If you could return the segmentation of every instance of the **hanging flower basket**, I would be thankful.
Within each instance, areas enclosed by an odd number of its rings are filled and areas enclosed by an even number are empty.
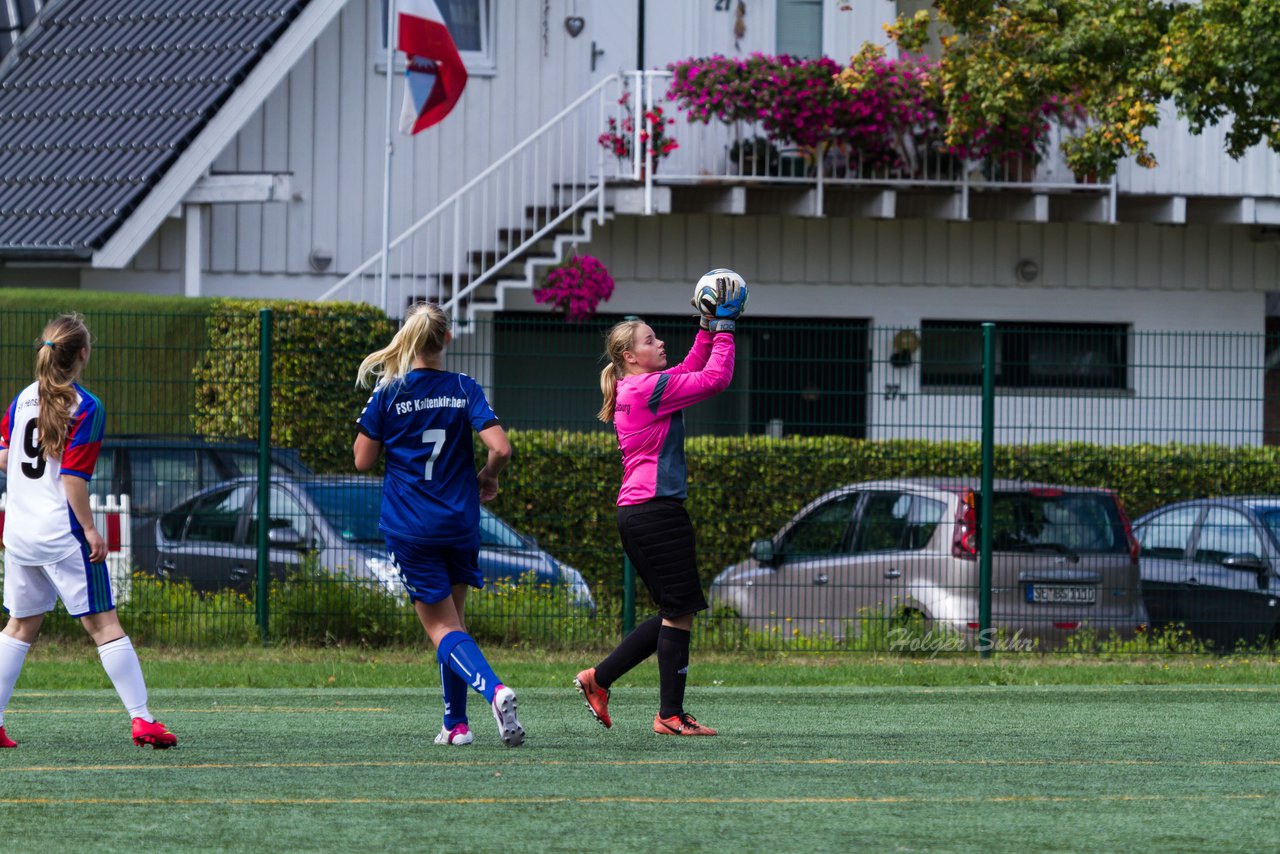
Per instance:
[[[594,315],[600,302],[608,300],[614,291],[614,282],[603,263],[593,256],[573,256],[548,273],[545,286],[534,290],[533,295],[538,304],[549,303],[565,314],[567,322],[581,322]]]

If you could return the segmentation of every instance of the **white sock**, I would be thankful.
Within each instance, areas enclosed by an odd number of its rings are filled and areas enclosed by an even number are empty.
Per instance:
[[[0,726],[3,726],[3,714],[7,706],[24,663],[30,644],[22,642],[7,634],[0,633]]]
[[[132,718],[140,717],[149,722],[154,721],[154,717],[149,713],[147,690],[138,658],[129,638],[126,636],[98,647],[98,652],[104,669],[111,680],[119,696]]]

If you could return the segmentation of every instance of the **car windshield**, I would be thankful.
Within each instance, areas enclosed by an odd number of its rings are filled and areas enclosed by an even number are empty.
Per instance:
[[[332,483],[303,483],[304,488],[334,529],[348,542],[374,545],[384,543],[385,539],[378,527],[381,507],[382,487],[381,482],[372,480],[367,483],[349,481]]]
[[[1105,493],[1076,493],[1047,489],[1022,492],[997,493],[993,509],[993,548],[998,551],[1050,551],[1068,555],[1084,553],[1124,553],[1128,551],[1128,544],[1114,499]]]
[[[480,521],[481,543],[483,547],[520,549],[528,547],[525,539],[515,530],[482,507]]]
[[[1280,540],[1280,506],[1255,506],[1254,509],[1264,524],[1274,537]]]

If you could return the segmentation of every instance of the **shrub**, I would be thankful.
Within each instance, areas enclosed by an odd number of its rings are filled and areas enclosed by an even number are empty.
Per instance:
[[[189,433],[194,384],[192,372],[206,344],[205,320],[214,300],[54,289],[2,288],[0,294],[0,376],[13,394],[34,379],[33,344],[46,322],[59,314],[74,311],[83,314],[94,338],[94,354],[84,376],[84,384],[105,401],[110,433]]]
[[[395,324],[380,310],[364,304],[237,300],[217,300],[208,317],[209,347],[196,367],[195,432],[208,437],[256,437],[258,428],[259,309],[273,308],[271,400],[273,445],[298,449],[306,463],[319,471],[346,471],[350,470],[351,422],[359,413],[369,393],[354,386],[357,366],[367,354],[386,345],[395,331]]]

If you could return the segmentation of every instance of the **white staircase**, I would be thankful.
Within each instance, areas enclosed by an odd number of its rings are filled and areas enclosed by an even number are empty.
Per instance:
[[[509,289],[533,289],[543,269],[561,263],[577,244],[590,240],[594,229],[613,217],[605,199],[607,182],[639,173],[639,163],[620,162],[595,142],[625,87],[639,90],[637,73],[610,76],[591,88],[531,135],[391,241],[384,265],[384,251],[377,252],[318,299],[361,301],[382,307],[391,317],[400,317],[411,303],[424,299],[437,302],[450,314],[457,332],[470,332],[478,313],[503,310]],[[636,138],[631,150],[642,149]]]

